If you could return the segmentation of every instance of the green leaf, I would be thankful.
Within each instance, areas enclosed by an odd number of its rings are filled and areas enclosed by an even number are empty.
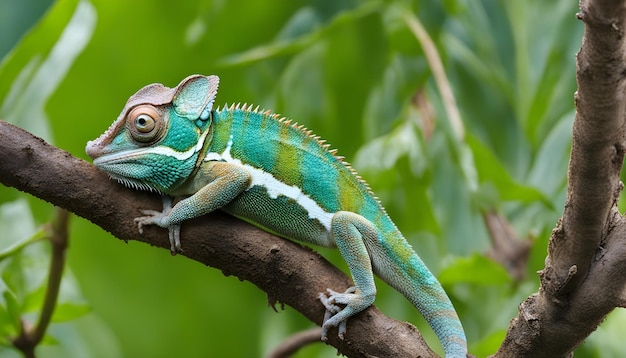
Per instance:
[[[363,17],[371,14],[380,8],[378,2],[365,2],[362,6],[346,11],[340,12],[327,23],[322,25],[322,16],[311,7],[306,7],[302,8],[292,16],[279,33],[274,41],[247,50],[243,52],[229,55],[222,58],[217,61],[217,66],[239,66],[250,65],[256,62],[273,58],[297,53],[308,48],[317,42],[325,36],[332,35],[337,28],[346,24],[350,25]]]
[[[588,337],[585,341],[583,349],[579,349],[576,354],[585,357],[619,357],[623,356],[624,348],[622,331],[625,324],[626,326],[626,312],[622,309],[615,309],[608,315],[603,323],[598,327],[597,332]],[[596,352],[601,352],[600,354]]]
[[[15,1],[0,1],[0,33],[4,34],[0,38],[0,60],[14,46],[27,30],[36,23],[53,1],[51,0],[23,0]]]
[[[475,157],[476,169],[480,178],[480,183],[491,183],[497,191],[501,200],[508,201],[518,201],[526,203],[530,203],[538,201],[542,202],[548,208],[553,209],[552,202],[539,190],[533,187],[521,184],[513,179],[506,169],[501,165],[496,157],[487,147],[471,136],[467,136],[467,141],[473,152]]]
[[[535,160],[526,180],[529,184],[539,188],[546,194],[554,198],[562,191],[566,184],[566,175],[569,162],[569,157],[571,145],[571,135],[574,116],[574,111],[565,114],[546,136],[539,149]],[[562,204],[559,199],[558,204]]]
[[[45,333],[40,344],[46,346],[54,346],[59,344],[60,342],[52,336],[50,336],[52,335]]]
[[[506,335],[507,329],[502,329],[491,333],[484,338],[480,341],[476,343],[471,345],[470,350],[475,356],[480,357],[486,357],[493,354],[497,351],[499,347],[502,343]]]
[[[18,303],[18,310],[11,313],[20,315],[23,311],[25,302],[30,292],[36,291],[45,281],[47,255],[31,245],[26,245],[42,234],[37,234],[32,214],[26,200],[20,199],[16,201],[0,205],[0,246],[2,250],[4,259],[0,268],[0,272],[5,292],[11,292],[10,297]]]
[[[32,240],[33,237],[36,236],[37,232],[31,212],[26,199],[18,199],[18,200],[0,205],[0,258],[9,255],[5,252],[13,252],[15,247],[20,247]]]
[[[91,307],[87,304],[83,303],[71,302],[61,303],[56,305],[52,320],[54,322],[64,322],[74,320],[81,317],[85,315],[91,311]]]
[[[0,311],[0,317],[5,317],[0,321],[5,323],[0,325],[2,336],[6,335],[15,335],[21,329],[21,313],[20,306],[15,295],[4,282],[4,280],[0,279],[0,290],[3,299]]]
[[[388,134],[372,140],[363,146],[358,152],[353,165],[363,171],[381,171],[390,169],[397,165],[398,160],[402,157],[407,156],[412,169],[413,174],[418,177],[423,176],[428,166],[428,159],[424,151],[421,137],[418,135],[413,121],[406,121],[393,130]]]
[[[442,270],[438,277],[439,280],[442,285],[452,285],[458,283],[470,283],[484,285],[501,285],[511,283],[511,279],[504,268],[492,260],[478,254],[465,258],[457,258],[453,263]]]
[[[73,63],[89,41],[95,28],[96,14],[92,4],[86,1],[80,1],[75,7],[75,12],[67,24],[60,27],[58,23],[50,23],[45,21],[24,40],[26,44],[41,31],[53,33],[58,33],[62,29],[59,39],[54,44],[47,54],[39,53],[32,55],[25,65],[14,78],[9,90],[0,106],[0,117],[33,133],[49,141],[53,140],[52,135],[44,109],[49,99],[66,75]],[[63,13],[67,10],[68,5],[74,7],[68,2],[60,2],[51,11]],[[7,77],[7,71],[11,75],[10,64],[15,62],[5,62],[0,70],[0,77]],[[18,52],[13,56],[24,56],[24,53]]]

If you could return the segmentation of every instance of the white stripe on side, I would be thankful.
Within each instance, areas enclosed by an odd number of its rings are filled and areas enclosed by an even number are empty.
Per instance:
[[[318,221],[330,232],[331,221],[334,214],[326,211],[314,200],[305,193],[298,187],[294,185],[288,185],[277,179],[270,173],[263,170],[241,162],[239,158],[233,158],[231,154],[232,142],[232,134],[223,153],[211,152],[206,154],[204,161],[210,161],[215,160],[238,164],[247,169],[252,178],[250,187],[256,186],[260,186],[265,188],[270,198],[275,199],[280,195],[293,199],[299,205],[307,211],[310,219],[314,219]]]

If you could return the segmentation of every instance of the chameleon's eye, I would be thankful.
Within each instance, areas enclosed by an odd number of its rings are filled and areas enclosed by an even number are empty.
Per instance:
[[[148,133],[152,131],[154,129],[155,125],[155,120],[147,114],[141,114],[135,118],[135,122],[134,125],[137,130],[138,131],[142,133]]]
[[[155,107],[148,105],[141,105],[132,110],[127,117],[127,126],[132,136],[136,141],[144,143],[150,143],[160,139],[159,135],[163,126],[163,122],[160,118],[160,114]]]

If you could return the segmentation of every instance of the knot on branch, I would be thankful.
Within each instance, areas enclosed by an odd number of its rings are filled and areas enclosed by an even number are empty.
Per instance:
[[[624,18],[623,14],[612,13],[610,10],[614,10],[612,8],[608,11],[599,4],[595,3],[596,6],[590,6],[585,2],[581,1],[579,7],[580,11],[576,14],[576,18],[584,23],[588,26],[594,26],[603,27],[607,30],[613,32],[617,35],[617,39],[622,39],[624,32],[618,21],[618,20]],[[626,11],[623,7],[621,10]]]
[[[615,143],[614,146],[614,150],[615,150],[614,154],[612,158],[612,164],[617,168],[615,169],[619,171],[621,169],[624,158],[624,155],[626,151],[626,149],[622,143]]]
[[[613,205],[610,210],[604,227],[602,233],[601,241],[597,249],[600,250],[605,246],[608,238],[610,234],[617,225],[622,218],[622,216],[617,206],[619,198],[619,193],[622,191],[624,184],[620,181],[614,193]]]
[[[552,300],[553,303],[559,306],[565,306],[567,303],[565,299],[569,291],[565,289],[578,272],[578,268],[575,264],[570,266],[564,278],[559,276],[559,275],[551,264],[550,264],[549,257],[546,261],[546,269],[538,271],[541,281],[541,289],[548,293]]]
[[[520,314],[526,324],[531,328],[531,332],[538,335],[540,331],[540,323],[537,305],[538,294],[536,293],[531,295],[525,300],[520,304],[519,309]]]

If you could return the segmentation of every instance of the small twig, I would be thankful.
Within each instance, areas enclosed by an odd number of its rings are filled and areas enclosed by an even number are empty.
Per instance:
[[[40,316],[36,326],[34,328],[27,326],[23,321],[21,333],[13,342],[14,346],[22,352],[25,357],[35,357],[34,351],[36,346],[40,343],[43,338],[48,327],[55,309],[65,263],[65,254],[68,244],[68,234],[69,212],[63,209],[57,208],[55,216],[50,224],[46,226],[46,236],[50,240],[52,247],[52,252],[46,292]]]
[[[512,278],[517,281],[521,281],[525,276],[526,272],[525,270],[530,251],[531,245],[531,241],[520,239],[507,219],[502,215],[493,210],[483,213],[483,218],[493,245],[487,253],[487,255],[504,266],[507,271]]]
[[[436,119],[435,109],[427,97],[425,91],[422,89],[418,89],[411,99],[411,104],[419,114],[420,120],[421,118],[422,129],[425,140],[429,141],[432,137],[435,129]]]
[[[405,22],[422,46],[426,59],[432,72],[437,86],[443,100],[443,104],[450,121],[453,130],[459,141],[463,142],[465,139],[464,127],[458,107],[449,81],[445,72],[441,58],[435,45],[417,17],[411,11],[403,11],[403,17]]]
[[[434,43],[422,25],[417,16],[410,11],[405,9],[402,13],[403,19],[422,47],[427,61],[442,99],[443,105],[449,121],[453,137],[457,142],[457,154],[469,192],[476,192],[478,189],[478,175],[474,161],[472,150],[466,142],[464,125],[453,93],[451,85],[446,75],[442,61],[438,51]]]
[[[267,355],[267,358],[286,358],[291,356],[304,346],[314,343],[321,342],[321,327],[316,327],[311,329],[299,332],[287,338],[283,342]]]

